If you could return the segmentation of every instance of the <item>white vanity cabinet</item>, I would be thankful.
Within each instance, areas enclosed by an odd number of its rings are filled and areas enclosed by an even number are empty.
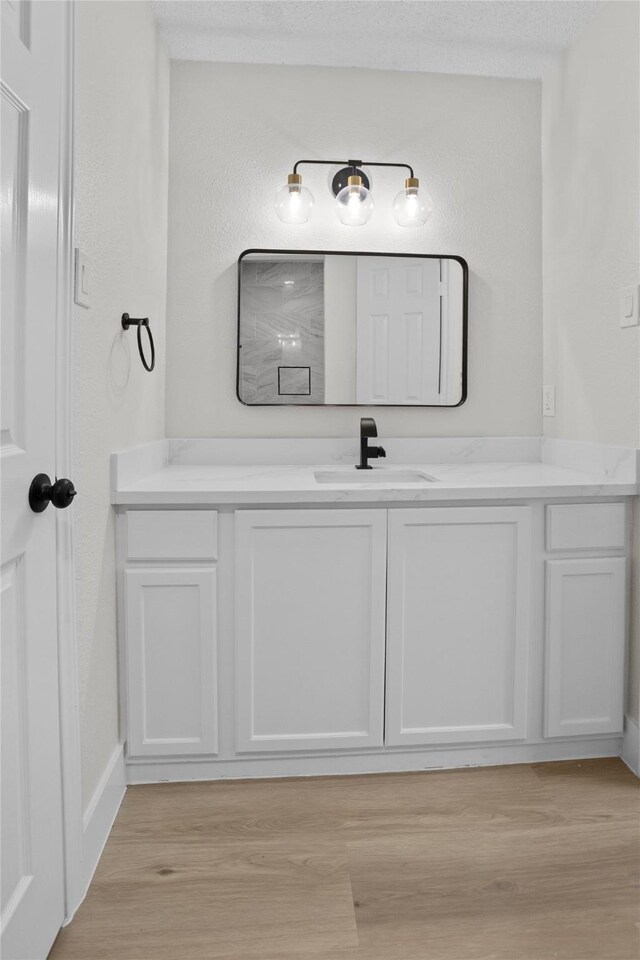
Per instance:
[[[236,744],[239,752],[382,747],[384,704],[386,555],[386,510],[311,509],[238,511],[236,515],[236,555],[237,611],[236,634],[237,698]]]
[[[379,502],[342,506],[203,504],[197,509],[178,504],[152,509],[135,503],[118,512],[119,600],[123,726],[132,781],[392,770],[619,754],[623,721],[628,505],[622,499],[551,503],[536,499],[468,504]]]
[[[484,506],[389,510],[387,670],[387,745],[434,744],[521,739],[526,735],[527,675],[530,621],[531,565],[531,510],[527,507]]]

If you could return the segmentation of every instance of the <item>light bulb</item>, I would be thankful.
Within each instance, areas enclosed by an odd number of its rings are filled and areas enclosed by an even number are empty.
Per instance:
[[[277,215],[282,222],[296,224],[306,223],[310,217],[314,202],[313,196],[307,188],[302,186],[302,177],[298,174],[290,174],[286,184],[277,192],[274,204]]]
[[[349,176],[347,185],[336,196],[336,211],[339,219],[345,225],[352,226],[363,225],[368,221],[373,211],[374,203],[370,191],[364,187],[360,176]]]
[[[405,188],[396,195],[393,205],[394,217],[399,225],[407,227],[415,227],[423,225],[429,218],[433,211],[433,204],[430,196],[423,190],[419,190],[419,182],[417,178],[412,177],[405,180]]]

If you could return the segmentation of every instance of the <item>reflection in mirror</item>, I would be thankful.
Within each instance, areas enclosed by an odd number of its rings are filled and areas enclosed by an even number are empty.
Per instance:
[[[465,400],[466,360],[466,264],[458,257],[267,251],[251,251],[240,256],[239,269],[238,398],[249,405],[418,405],[457,406]]]

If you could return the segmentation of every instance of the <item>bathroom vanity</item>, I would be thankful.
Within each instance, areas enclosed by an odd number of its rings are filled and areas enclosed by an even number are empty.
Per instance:
[[[112,456],[112,482],[117,521],[122,724],[131,781],[398,770],[620,754],[623,724],[630,499],[637,491],[635,450],[532,439],[434,440],[386,439],[387,461],[364,475],[353,468],[359,457],[356,440],[235,440],[163,441]]]

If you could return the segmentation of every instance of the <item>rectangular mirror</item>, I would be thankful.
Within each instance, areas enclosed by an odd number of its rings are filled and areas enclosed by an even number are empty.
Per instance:
[[[466,398],[467,307],[467,264],[461,257],[451,256],[306,251],[247,250],[239,258],[237,398],[247,405],[330,405],[459,406]]]

